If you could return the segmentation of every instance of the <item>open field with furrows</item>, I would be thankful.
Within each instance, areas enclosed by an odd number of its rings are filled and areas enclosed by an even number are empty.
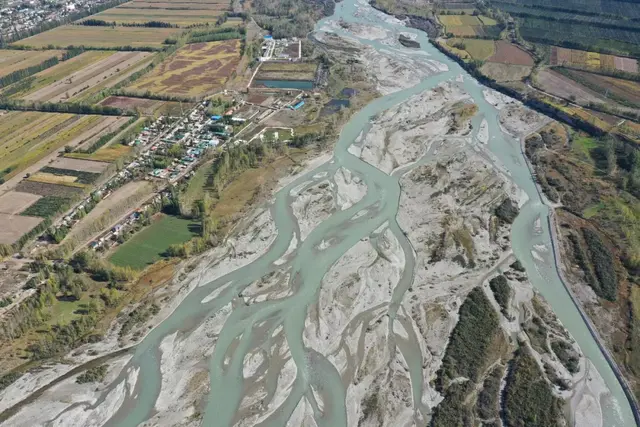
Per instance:
[[[90,96],[107,87],[111,87],[148,64],[153,54],[149,52],[117,52],[105,58],[91,64],[47,86],[31,92],[22,98],[28,100],[50,102],[57,102],[71,100]]]
[[[240,40],[229,40],[225,41],[189,44],[181,48],[173,55],[157,66],[149,73],[138,80],[127,89],[143,94],[147,92],[169,95],[200,96],[215,93],[221,90],[228,79],[235,71],[240,60]]]
[[[571,79],[581,84],[607,98],[615,101],[628,104],[633,107],[640,108],[640,82],[620,79],[616,78],[583,71],[564,69],[558,69]]]
[[[258,72],[255,77],[256,80],[314,80],[318,64],[314,62],[265,62],[262,63]]]
[[[559,47],[554,46],[551,48],[550,65],[557,65],[566,67],[589,68],[596,70],[618,70],[633,73],[638,72],[638,63],[636,59],[611,55]]]
[[[541,70],[535,77],[534,81],[535,86],[546,92],[550,93],[563,98],[573,100],[577,103],[585,105],[589,103],[603,103],[604,101],[598,94],[562,75],[551,70]]]
[[[207,9],[203,10],[181,9],[150,9],[146,8],[142,9],[130,8],[113,8],[84,19],[96,19],[103,20],[107,22],[115,22],[119,24],[143,23],[153,21],[157,21],[182,26],[187,26],[197,24],[215,23],[219,16],[223,14],[224,10]]]
[[[0,244],[12,244],[25,234],[38,225],[43,219],[43,218],[19,215],[12,215],[0,213],[0,221],[3,225],[0,229]]]
[[[36,202],[42,197],[34,194],[14,191],[10,191],[0,196],[0,213],[5,214],[15,215],[23,211]]]
[[[58,82],[64,83],[63,80],[91,65],[106,59],[113,55],[115,52],[107,51],[88,51],[66,61],[60,63],[48,69],[42,71],[32,76],[26,78],[3,89],[2,93],[9,94],[9,98],[18,99],[24,97],[33,92],[41,89]]]
[[[110,106],[121,109],[123,111],[136,111],[143,115],[152,115],[156,114],[161,115],[166,115],[177,116],[190,109],[189,105],[186,103],[182,103],[182,108],[179,102],[153,100],[142,98],[136,98],[120,96],[111,96],[100,102],[100,105]]]
[[[229,2],[193,2],[189,1],[179,2],[171,2],[163,1],[155,2],[143,0],[139,1],[133,0],[135,1],[128,2],[116,7],[116,9],[161,9],[170,10],[174,9],[181,10],[219,10],[224,11],[229,9]]]
[[[104,121],[110,122],[114,118],[104,116],[30,112],[11,112],[0,116],[0,175],[4,179],[10,178],[54,151],[59,149],[66,145],[79,145],[84,139],[92,137],[96,127],[100,128]]]
[[[495,41],[496,50],[495,54],[488,58],[488,61],[508,64],[532,66],[534,65],[534,60],[530,54],[517,46],[503,40]]]
[[[49,164],[50,167],[54,168],[74,170],[76,171],[94,173],[100,174],[106,170],[109,165],[108,163],[76,159],[63,157],[59,157]]]
[[[80,46],[106,48],[130,46],[137,48],[147,47],[152,48],[161,48],[165,40],[182,31],[177,28],[116,27],[118,28],[107,27],[72,25],[64,25],[14,43],[16,45],[40,48],[51,46],[57,47]]]
[[[14,72],[33,66],[38,65],[48,59],[55,57],[60,58],[64,52],[60,50],[41,51],[13,50],[0,49],[0,77],[3,77]]]

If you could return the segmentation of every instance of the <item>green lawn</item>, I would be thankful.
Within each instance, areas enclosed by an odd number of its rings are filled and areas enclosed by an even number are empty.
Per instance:
[[[162,215],[162,217],[149,226],[144,229],[122,245],[117,250],[109,259],[112,264],[119,266],[128,266],[134,269],[141,270],[152,264],[162,258],[162,254],[172,245],[185,242],[197,235],[197,231],[199,224],[192,221],[172,216]]]
[[[572,140],[571,144],[572,150],[576,153],[580,155],[581,159],[588,162],[594,164],[590,154],[591,150],[597,147],[598,143],[594,138],[587,136],[579,136]]]

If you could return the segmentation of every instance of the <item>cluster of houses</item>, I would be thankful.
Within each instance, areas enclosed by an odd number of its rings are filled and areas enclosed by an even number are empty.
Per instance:
[[[49,1],[27,0],[9,0],[0,7],[0,36],[4,42],[11,41],[19,35],[23,35],[35,30],[41,24],[53,21],[62,21],[69,18],[70,15],[79,11],[87,10],[97,5],[104,3],[110,0],[77,0],[71,1],[53,0]]]
[[[265,35],[262,47],[262,54],[260,60],[262,62],[270,60],[296,60],[301,58],[301,42],[298,38],[286,39],[288,38],[280,39],[275,39],[270,35]]]

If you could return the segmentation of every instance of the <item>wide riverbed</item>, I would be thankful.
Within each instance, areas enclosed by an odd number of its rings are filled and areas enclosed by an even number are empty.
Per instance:
[[[136,426],[151,417],[162,385],[161,364],[161,344],[165,338],[178,331],[189,333],[210,317],[224,308],[253,282],[282,268],[278,261],[287,251],[293,238],[298,242],[289,259],[291,292],[282,297],[233,307],[221,330],[208,365],[212,385],[204,412],[203,425],[226,427],[234,422],[246,386],[243,379],[246,350],[259,344],[268,349],[273,344],[266,338],[283,332],[297,370],[287,397],[280,404],[279,409],[259,425],[283,427],[302,398],[309,398],[311,386],[322,395],[323,417],[315,420],[322,427],[347,427],[345,389],[337,370],[328,359],[304,345],[303,334],[308,307],[316,301],[322,279],[333,264],[362,239],[376,236],[376,231],[386,223],[404,252],[405,268],[393,294],[389,317],[394,318],[393,308],[403,297],[413,278],[413,254],[409,243],[396,222],[400,193],[399,178],[383,172],[349,153],[348,149],[367,126],[371,117],[444,81],[464,75],[464,87],[479,107],[479,113],[474,119],[474,128],[478,130],[481,119],[486,120],[489,134],[488,148],[528,198],[512,228],[513,252],[525,267],[530,280],[551,305],[561,321],[578,343],[584,354],[596,367],[611,392],[603,401],[603,426],[634,426],[631,409],[619,383],[557,274],[548,225],[548,209],[542,202],[522,154],[519,142],[501,132],[496,109],[485,100],[482,87],[457,65],[430,45],[425,33],[404,27],[395,19],[382,14],[355,0],[343,0],[337,7],[334,15],[318,23],[317,30],[330,25],[333,32],[340,33],[339,20],[384,28],[397,35],[400,31],[414,34],[423,47],[414,51],[402,49],[404,55],[427,55],[449,67],[449,71],[429,77],[410,89],[402,90],[375,100],[355,115],[343,129],[332,160],[292,182],[276,194],[270,211],[277,230],[277,237],[266,253],[250,264],[195,289],[166,320],[156,327],[137,347],[129,366],[140,369],[135,389],[107,424],[113,426]],[[319,182],[322,176],[331,175],[341,167],[362,178],[367,188],[366,195],[350,208],[334,213],[314,228],[304,240],[300,239],[300,228],[291,210],[292,195]],[[368,39],[358,39],[364,44],[393,55],[395,48]],[[223,286],[225,291],[211,298],[206,297]],[[544,225],[537,232],[534,224],[539,217]]]

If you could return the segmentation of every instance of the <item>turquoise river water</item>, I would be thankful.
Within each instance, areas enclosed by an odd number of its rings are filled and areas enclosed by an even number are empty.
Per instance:
[[[382,27],[395,33],[401,31],[415,34],[422,47],[416,54],[426,54],[448,66],[450,71],[428,77],[414,87],[376,99],[356,114],[343,128],[332,160],[296,180],[277,193],[270,209],[278,231],[277,238],[266,253],[250,264],[192,291],[169,317],[155,328],[137,347],[129,365],[140,368],[134,399],[128,399],[109,422],[109,426],[134,427],[151,417],[161,384],[159,345],[164,337],[177,331],[187,333],[230,302],[245,286],[282,267],[274,264],[286,251],[292,238],[299,235],[299,228],[291,210],[290,190],[308,181],[314,183],[314,177],[321,172],[333,173],[341,166],[361,177],[369,189],[364,198],[347,210],[336,212],[314,229],[295,251],[290,262],[292,295],[282,298],[235,308],[222,329],[209,364],[211,388],[204,414],[203,426],[225,427],[231,425],[243,394],[243,359],[248,350],[260,345],[269,346],[268,338],[276,327],[283,326],[292,357],[297,365],[297,376],[287,398],[278,410],[260,426],[284,427],[300,400],[309,394],[311,385],[323,395],[323,415],[316,420],[320,427],[346,427],[345,390],[336,368],[321,355],[303,345],[302,335],[308,306],[316,301],[322,277],[341,256],[361,239],[371,235],[386,222],[404,250],[407,263],[403,276],[394,293],[389,313],[392,320],[394,310],[412,281],[413,257],[409,243],[396,222],[400,191],[398,176],[388,175],[349,153],[348,148],[367,125],[371,117],[446,80],[465,75],[463,86],[479,107],[474,129],[482,117],[487,120],[491,137],[487,146],[510,174],[512,179],[529,197],[513,225],[511,238],[514,253],[525,267],[530,280],[551,305],[561,321],[602,376],[611,393],[603,399],[603,426],[608,427],[635,426],[631,409],[621,386],[560,279],[552,257],[545,262],[535,260],[532,254],[534,245],[552,246],[548,223],[548,209],[542,201],[522,154],[519,142],[500,131],[497,110],[484,99],[481,86],[457,65],[430,45],[425,33],[393,23],[367,5],[353,0],[344,0],[336,6],[334,15],[318,23],[318,30],[329,21],[341,20]],[[214,290],[225,284],[233,289],[206,303],[201,301]],[[362,43],[377,49],[391,50],[379,42],[361,39]],[[543,221],[542,233],[534,233],[534,223],[539,217]],[[411,369],[412,380],[421,378],[421,369]],[[317,249],[322,241],[332,241],[331,246],[321,251]],[[420,392],[414,385],[414,396],[419,397]],[[365,215],[353,216],[364,209]],[[409,351],[405,358],[411,359]]]

